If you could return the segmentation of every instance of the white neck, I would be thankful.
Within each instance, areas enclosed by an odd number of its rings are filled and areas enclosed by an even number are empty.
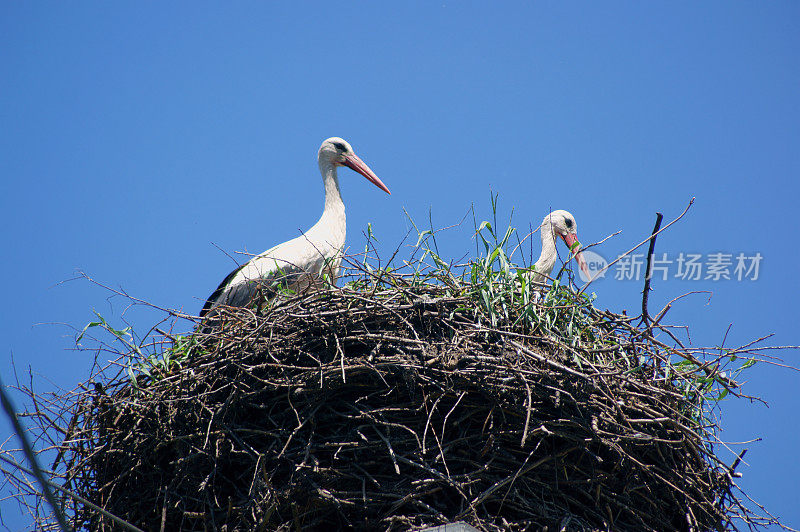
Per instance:
[[[346,224],[345,207],[341,197],[336,167],[331,161],[320,159],[319,166],[325,190],[325,201],[323,213],[318,222],[306,234],[317,241],[317,246],[329,246],[332,250],[341,250],[344,246],[346,235]]]
[[[539,258],[535,264],[535,272],[539,278],[537,281],[543,281],[545,276],[549,276],[551,273],[556,261],[557,255],[555,238],[555,234],[552,226],[549,222],[545,222],[541,228],[541,234],[542,250]]]
[[[344,217],[345,210],[340,191],[336,166],[330,160],[324,159],[319,159],[319,166],[322,175],[325,191],[325,202],[323,216],[328,215]]]

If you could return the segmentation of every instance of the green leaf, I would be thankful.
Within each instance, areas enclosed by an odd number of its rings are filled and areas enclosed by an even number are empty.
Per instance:
[[[419,235],[418,240],[415,247],[419,247],[425,237],[432,234],[432,231],[428,230],[425,230],[419,233]]]
[[[505,246],[508,240],[515,230],[513,227],[508,227],[508,228],[500,244],[500,246]]]
[[[91,322],[84,326],[84,327],[81,332],[76,339],[76,344],[80,342],[88,329],[102,325],[102,322]]]

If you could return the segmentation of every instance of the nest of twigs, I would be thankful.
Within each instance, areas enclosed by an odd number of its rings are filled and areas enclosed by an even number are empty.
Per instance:
[[[195,343],[188,359],[157,375],[107,382],[81,404],[66,450],[69,485],[104,509],[147,530],[269,530],[314,529],[408,530],[462,519],[482,530],[641,530],[720,530],[729,526],[730,478],[716,463],[699,420],[699,397],[680,389],[691,375],[665,379],[660,350],[624,317],[598,311],[565,289],[532,306],[540,316],[557,315],[550,330],[527,331],[476,320],[471,297],[452,297],[446,288],[427,285],[374,291],[330,290],[278,303],[260,315],[243,309],[224,315],[218,328]],[[92,530],[108,530],[110,520],[83,506],[75,513],[74,524]],[[572,313],[576,336],[564,338],[559,321]]]
[[[135,342],[131,331],[114,329],[102,318],[96,323],[126,345],[117,364],[96,369],[90,382],[75,392],[45,399],[28,390],[36,406],[28,413],[45,448],[56,455],[51,468],[61,487],[61,503],[74,528],[94,531],[123,529],[109,515],[146,530],[413,530],[463,519],[480,530],[726,530],[778,522],[752,513],[737,497],[734,470],[715,456],[717,424],[711,410],[718,399],[738,389],[730,375],[746,361],[751,346],[724,352],[686,347],[656,319],[635,319],[594,308],[589,297],[557,283],[549,290],[529,286],[504,255],[487,246],[487,258],[466,264],[458,275],[428,249],[409,274],[360,266],[355,279],[344,286],[293,296],[288,294],[250,309],[225,309],[206,331],[180,336],[159,332],[161,340]],[[41,529],[55,528],[38,500],[30,506]],[[36,492],[29,476],[10,475],[22,495]]]

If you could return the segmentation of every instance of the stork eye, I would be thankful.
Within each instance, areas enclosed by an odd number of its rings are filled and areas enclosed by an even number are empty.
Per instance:
[[[571,219],[567,218],[565,220],[565,224],[568,229],[572,229],[573,225],[573,221]]]
[[[347,150],[346,146],[342,143],[338,142],[334,142],[333,144],[336,149],[343,152],[346,152]]]

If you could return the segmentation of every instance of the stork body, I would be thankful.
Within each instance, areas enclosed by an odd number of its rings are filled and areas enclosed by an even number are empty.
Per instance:
[[[557,259],[556,241],[557,237],[561,237],[571,252],[575,252],[575,257],[580,267],[588,277],[591,277],[586,263],[580,251],[580,243],[577,239],[577,225],[572,214],[563,210],[557,210],[550,213],[544,218],[540,229],[542,245],[542,250],[539,258],[528,274],[529,280],[535,283],[544,283],[551,274]]]
[[[325,193],[324,209],[321,218],[313,227],[298,237],[278,245],[260,254],[230,273],[208,299],[200,313],[201,317],[219,305],[236,306],[245,306],[251,302],[259,290],[267,293],[282,288],[290,288],[297,291],[303,291],[318,284],[323,277],[333,281],[338,277],[346,235],[346,224],[345,207],[341,197],[337,172],[338,166],[347,166],[360,173],[385,192],[390,193],[388,189],[372,171],[353,151],[351,146],[341,138],[333,137],[323,141],[318,153],[318,165],[323,178]]]

